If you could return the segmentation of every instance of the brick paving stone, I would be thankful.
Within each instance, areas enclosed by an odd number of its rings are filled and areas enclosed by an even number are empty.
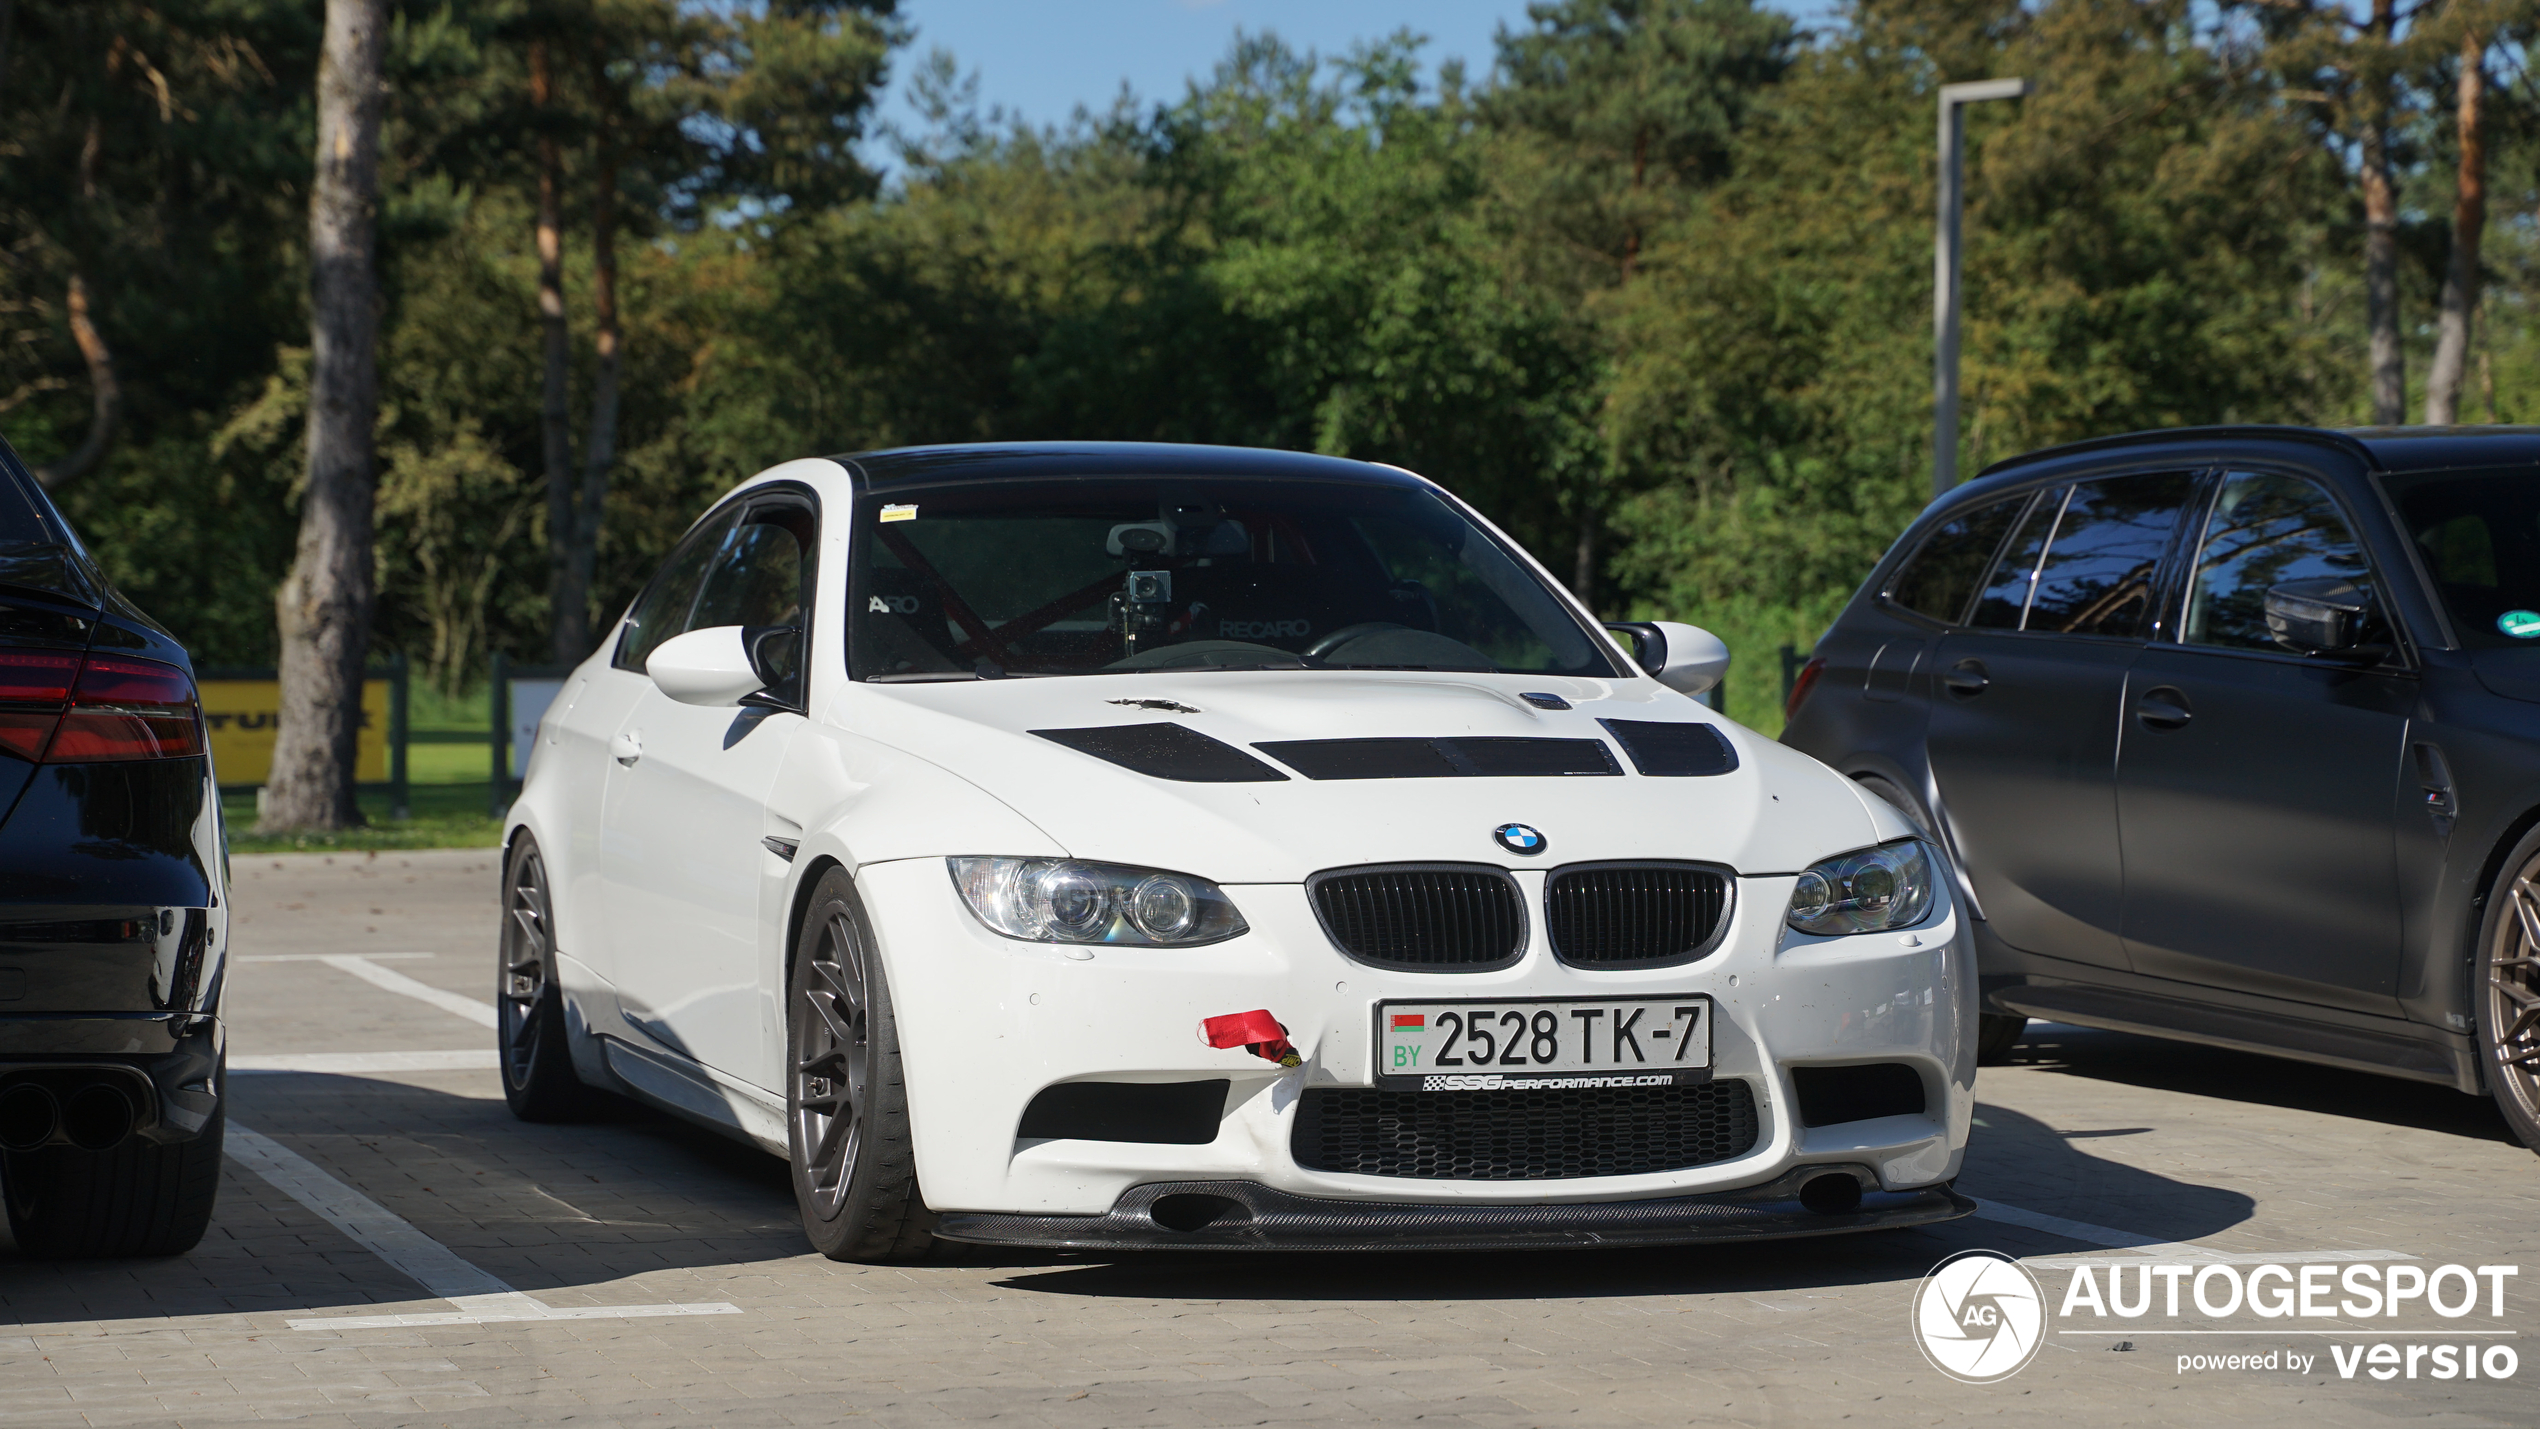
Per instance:
[[[2064,1255],[2093,1248],[1994,1221],[1831,1240],[1657,1251],[1404,1257],[1177,1255],[1121,1259],[973,1251],[914,1267],[837,1266],[805,1251],[780,1162],[635,1107],[582,1126],[528,1128],[510,1119],[492,1072],[255,1076],[236,1081],[236,1114],[510,1283],[559,1307],[730,1300],[743,1315],[334,1331],[289,1331],[285,1319],[447,1309],[255,1176],[229,1166],[212,1233],[193,1255],[153,1264],[35,1264],[0,1242],[0,1423],[379,1426],[955,1425],[1116,1426],[1956,1423],[2174,1424],[2186,1419],[2335,1426],[2532,1424],[2536,1364],[2507,1382],[2340,1381],[2331,1372],[2180,1376],[2157,1339],[2126,1353],[2058,1338],[2005,1384],[1961,1386],[1932,1371],[1906,1335],[1906,1305],[1921,1274],[1952,1250]],[[1965,1189],[1987,1201],[2225,1250],[2390,1249],[2439,1262],[2522,1263],[2503,1325],[2540,1329],[2540,1161],[2511,1143],[2490,1106],[2439,1088],[2109,1034],[2038,1026],[2014,1066],[1985,1071]],[[490,851],[239,859],[236,946],[243,953],[431,952],[385,965],[439,989],[490,997],[496,866]],[[316,963],[248,962],[232,981],[233,1048],[243,1053],[482,1047],[483,1027]]]

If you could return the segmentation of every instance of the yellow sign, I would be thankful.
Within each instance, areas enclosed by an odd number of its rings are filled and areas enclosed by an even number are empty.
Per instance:
[[[281,701],[278,680],[203,680],[199,689],[215,774],[223,786],[260,785],[269,779]],[[360,782],[385,782],[390,776],[388,741],[392,683],[383,677],[364,681],[362,693],[362,720],[357,736],[356,779]]]

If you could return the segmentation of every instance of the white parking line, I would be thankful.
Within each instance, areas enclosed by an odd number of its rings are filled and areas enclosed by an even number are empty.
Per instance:
[[[2223,1252],[2192,1243],[2163,1241],[2151,1236],[2057,1217],[1995,1202],[1978,1200],[1975,1217],[2007,1224],[2166,1261],[2207,1264],[2330,1263],[2414,1260],[2418,1257],[2388,1250],[2243,1252]],[[2030,1265],[2053,1267],[2105,1263],[2089,1258],[2105,1251],[2073,1255],[2020,1258]]]
[[[321,961],[344,955],[336,954],[297,953],[289,954],[241,955],[230,960],[242,963],[261,963]],[[359,956],[373,960],[410,960],[436,958],[438,953],[426,951],[401,951],[397,952],[369,952]]]
[[[490,1028],[497,1026],[497,1012],[494,1005],[434,987],[378,965],[361,955],[317,955],[314,960],[354,975],[380,988],[422,1001]]]
[[[346,1075],[373,1073],[496,1069],[500,1066],[496,1048],[489,1047],[451,1050],[387,1052],[230,1054],[228,1069],[232,1074],[312,1073]]]
[[[458,1307],[453,1313],[291,1319],[286,1322],[294,1330],[333,1330],[583,1319],[616,1319],[741,1313],[738,1307],[725,1302],[636,1306],[552,1308],[468,1262],[409,1223],[279,1143],[234,1121],[227,1127],[227,1154],[436,1296]]]

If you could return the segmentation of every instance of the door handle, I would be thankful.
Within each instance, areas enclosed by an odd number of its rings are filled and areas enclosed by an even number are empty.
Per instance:
[[[2161,686],[2147,691],[2138,699],[2135,709],[2136,719],[2148,728],[2163,730],[2183,729],[2192,720],[2192,711],[2185,693],[2175,687]]]
[[[1983,662],[1974,658],[1967,658],[1957,662],[1942,675],[1942,683],[1951,695],[1961,699],[1972,698],[1982,693],[1990,684]]]
[[[631,731],[618,733],[612,739],[610,749],[612,757],[623,766],[631,767],[641,759],[643,752],[640,733]]]

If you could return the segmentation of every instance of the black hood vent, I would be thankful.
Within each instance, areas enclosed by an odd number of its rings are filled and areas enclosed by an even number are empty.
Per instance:
[[[1031,734],[1152,777],[1182,782],[1222,783],[1241,782],[1285,782],[1289,776],[1233,746],[1172,722],[1082,728],[1033,730]]]
[[[1669,722],[1599,719],[1599,723],[1622,744],[1640,775],[1652,777],[1712,776],[1734,771],[1739,766],[1734,747],[1710,725],[1690,722]]]
[[[1253,746],[1315,780],[1403,778],[1618,776],[1623,772],[1606,745],[1600,740],[1520,737],[1480,737],[1476,738],[1379,738],[1261,742]]]

